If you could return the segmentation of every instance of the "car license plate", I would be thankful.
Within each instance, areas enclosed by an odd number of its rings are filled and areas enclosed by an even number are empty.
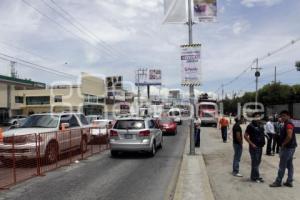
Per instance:
[[[132,139],[134,137],[130,134],[125,134],[124,137],[126,139]]]

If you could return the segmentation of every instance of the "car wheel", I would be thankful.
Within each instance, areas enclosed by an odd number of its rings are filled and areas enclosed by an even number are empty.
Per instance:
[[[87,141],[86,137],[83,137],[81,141],[81,146],[80,144],[81,149],[80,147],[81,152],[85,153],[86,151],[87,153]]]
[[[163,145],[163,137],[162,135],[161,141],[158,147],[160,149],[162,149]]]
[[[118,155],[118,151],[112,150],[111,151],[111,157],[117,157]]]
[[[47,146],[46,148],[45,159],[46,164],[50,164],[54,163],[58,161],[59,152],[59,148],[57,143],[55,142],[50,142]]]
[[[150,154],[151,157],[154,157],[156,153],[156,142],[154,141],[152,145],[151,151]]]
[[[175,131],[174,130],[174,135],[177,135],[177,127]]]

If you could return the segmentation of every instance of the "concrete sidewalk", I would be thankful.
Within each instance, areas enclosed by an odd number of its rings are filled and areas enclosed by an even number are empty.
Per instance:
[[[189,155],[190,141],[190,137],[187,137],[184,154],[178,179],[174,196],[174,200],[214,200],[214,198],[207,173],[205,164],[201,153],[199,148],[196,148],[196,155],[192,156]]]

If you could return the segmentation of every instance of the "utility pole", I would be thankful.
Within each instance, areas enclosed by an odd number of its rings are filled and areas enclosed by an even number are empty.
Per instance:
[[[278,83],[277,82],[277,67],[275,66],[274,79],[274,84]]]
[[[222,103],[224,99],[224,85],[223,82],[221,86],[222,88]]]
[[[258,99],[258,79],[260,76],[260,70],[263,68],[259,68],[258,63],[258,58],[254,61],[256,62],[256,66],[255,68],[251,68],[257,70],[255,71],[256,83],[256,88],[255,103],[255,109],[257,109]]]
[[[138,116],[140,116],[140,70],[142,69],[138,69],[136,72],[137,79],[138,89]]]
[[[193,115],[195,115],[191,117],[190,132],[190,155],[195,155],[195,146],[194,129],[194,119],[196,116],[196,112],[194,98],[195,98],[194,91],[194,85],[191,84],[189,87],[190,98],[190,102],[193,108]],[[189,45],[192,45],[193,43],[193,32],[192,25],[193,27],[192,14],[192,4],[191,0],[188,0],[188,23],[189,41]]]

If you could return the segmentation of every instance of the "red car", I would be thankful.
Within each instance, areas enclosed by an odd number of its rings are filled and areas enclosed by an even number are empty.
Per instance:
[[[159,120],[160,129],[161,129],[164,134],[171,134],[169,133],[176,135],[177,133],[177,125],[172,119],[168,118],[163,118]]]

